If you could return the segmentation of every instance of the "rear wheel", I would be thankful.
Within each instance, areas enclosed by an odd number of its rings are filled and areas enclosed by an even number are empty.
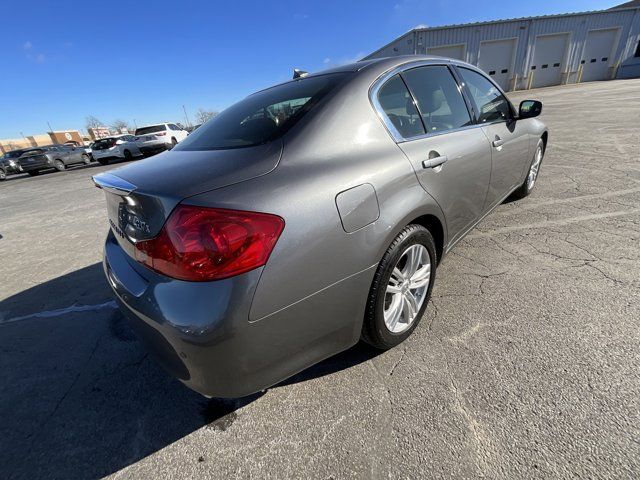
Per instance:
[[[124,150],[124,156],[126,161],[129,161],[133,159],[133,157],[130,151],[128,150]]]
[[[434,240],[430,232],[422,226],[413,224],[406,227],[396,238],[388,249],[379,265],[375,275],[369,295],[362,333],[362,339],[376,348],[387,349],[394,347],[406,339],[417,326],[426,309],[434,282],[437,259]]]
[[[65,169],[65,165],[61,160],[57,159],[58,160],[54,160],[54,166],[57,171],[64,171]]]
[[[521,199],[530,195],[535,185],[544,155],[544,143],[542,139],[539,139],[527,176],[523,184],[513,193],[512,197],[515,199]]]
[[[172,148],[176,146],[178,142],[176,138],[174,137],[172,137],[171,142],[171,148]]]

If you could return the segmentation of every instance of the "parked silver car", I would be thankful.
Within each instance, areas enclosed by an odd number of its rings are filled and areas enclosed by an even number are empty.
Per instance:
[[[361,339],[383,350],[399,344],[414,331],[427,307],[439,262],[481,219],[511,195],[526,197],[535,185],[548,139],[546,127],[536,118],[543,104],[526,100],[517,111],[487,75],[471,65],[441,58],[411,56],[365,61],[299,78],[251,95],[203,125],[170,152],[94,177],[95,184],[106,192],[110,231],[105,245],[104,270],[122,310],[163,366],[174,376],[206,396],[237,397],[264,389],[335,353],[345,350]]]

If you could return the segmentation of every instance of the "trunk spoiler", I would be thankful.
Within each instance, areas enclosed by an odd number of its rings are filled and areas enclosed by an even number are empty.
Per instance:
[[[120,196],[126,196],[133,192],[137,187],[115,175],[108,173],[102,173],[91,177],[96,187]]]

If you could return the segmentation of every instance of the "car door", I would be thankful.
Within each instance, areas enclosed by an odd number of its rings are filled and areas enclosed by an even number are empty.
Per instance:
[[[457,67],[457,71],[462,81],[472,104],[477,123],[481,125],[482,130],[491,144],[492,169],[490,186],[486,201],[486,208],[491,208],[501,201],[515,188],[521,183],[525,164],[529,158],[529,139],[526,126],[516,120],[514,110],[510,103],[498,87],[488,78],[479,72],[465,67]]]
[[[71,146],[65,145],[57,147],[57,149],[61,159],[65,165],[70,165],[77,162],[74,154],[74,150]]]
[[[389,80],[378,92],[378,100],[393,125],[399,130],[400,138],[398,144],[411,162],[421,185],[439,204],[445,215],[450,244],[454,242],[462,235],[482,216],[491,172],[491,154],[489,144],[482,130],[474,125],[470,110],[450,69],[445,65],[428,65],[407,69]]]

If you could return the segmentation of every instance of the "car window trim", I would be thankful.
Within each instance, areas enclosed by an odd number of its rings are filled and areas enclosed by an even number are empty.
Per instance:
[[[460,69],[465,69],[477,73],[491,83],[503,97],[507,103],[510,114],[510,118],[506,120],[496,120],[489,122],[479,122],[479,112],[475,112],[475,100],[471,104],[473,108],[475,118],[475,122],[479,125],[490,125],[502,123],[508,123],[513,121],[517,118],[515,114],[515,108],[501,87],[490,77],[485,74],[481,70],[460,65],[455,65],[454,68],[460,79],[462,87],[471,101],[472,96],[468,87],[464,81],[462,75],[457,71]]]

